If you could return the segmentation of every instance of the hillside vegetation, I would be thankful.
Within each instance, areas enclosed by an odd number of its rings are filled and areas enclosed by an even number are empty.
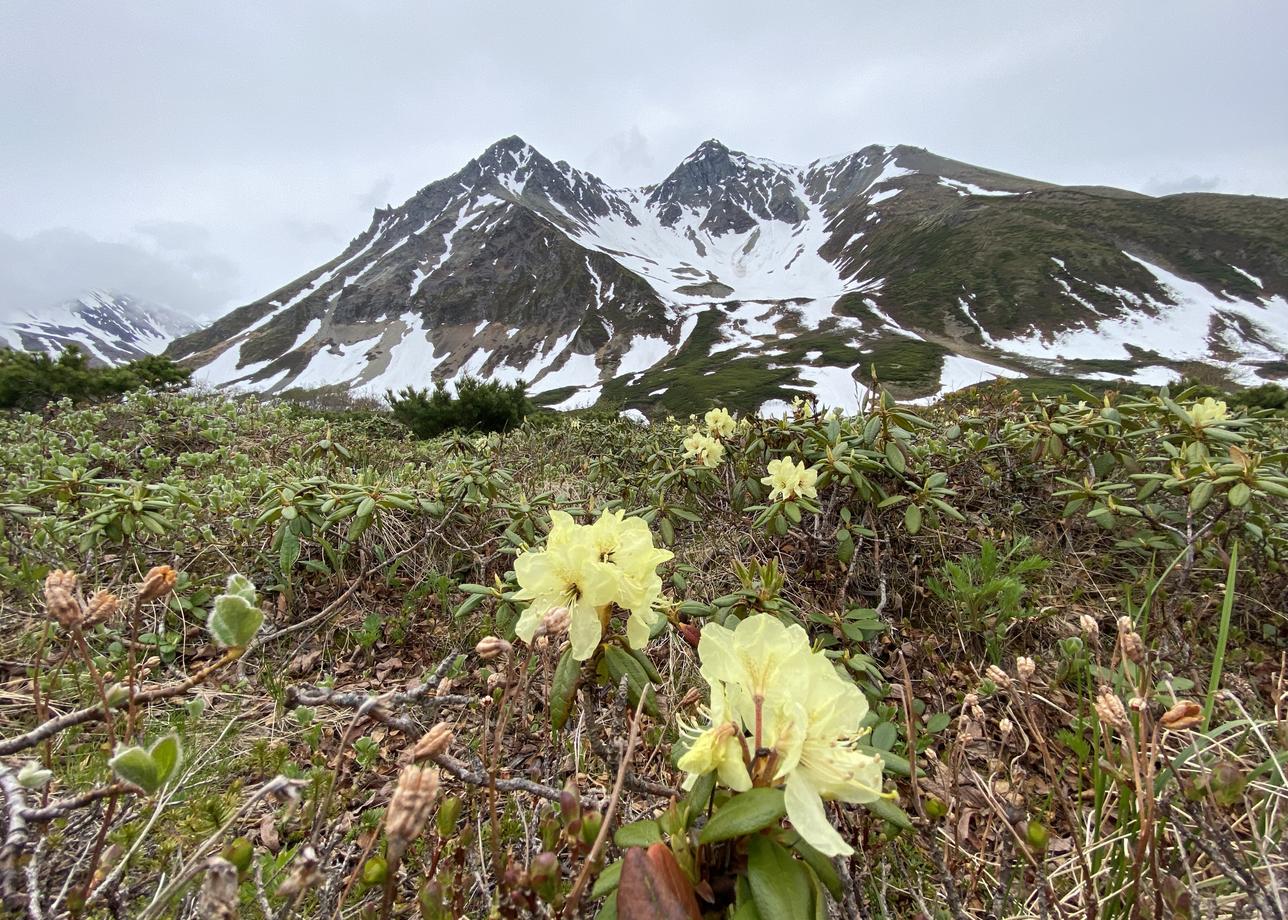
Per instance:
[[[785,420],[735,418],[721,411],[640,425],[611,416],[533,414],[509,432],[414,438],[385,412],[326,413],[248,399],[143,391],[88,407],[64,402],[0,419],[0,581],[3,588],[0,897],[13,917],[561,917],[684,918],[1283,917],[1285,602],[1288,585],[1288,424],[1282,416],[1184,392],[1031,397],[1007,386],[980,389],[921,410],[874,398],[858,416],[822,415],[803,403]]]

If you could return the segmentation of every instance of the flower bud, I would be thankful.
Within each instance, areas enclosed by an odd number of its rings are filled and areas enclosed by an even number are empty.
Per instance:
[[[17,781],[23,788],[35,790],[44,788],[54,776],[51,770],[41,768],[37,761],[27,761],[16,775]]]
[[[1050,831],[1046,826],[1035,820],[1028,820],[1025,826],[1025,837],[1029,845],[1039,854],[1044,853],[1049,845],[1050,837]]]
[[[581,813],[579,792],[572,778],[569,779],[560,793],[559,802],[560,813],[565,823],[568,823],[579,818]]]
[[[1087,614],[1082,614],[1079,620],[1080,630],[1083,636],[1090,642],[1095,641],[1099,635],[1099,627],[1095,618]]]
[[[1005,738],[1014,730],[1014,726],[1010,719],[1003,717],[998,723],[998,729],[1001,735]]]
[[[933,796],[928,796],[924,802],[924,808],[927,817],[932,820],[942,820],[948,813],[948,808],[947,804],[938,798]]]
[[[438,792],[439,776],[437,769],[408,766],[400,773],[396,788],[385,815],[385,827],[391,853],[400,855],[407,845],[421,833]]]
[[[170,593],[177,581],[177,574],[173,568],[168,565],[159,565],[152,568],[146,573],[140,585],[138,599],[141,603],[159,599]]]
[[[387,876],[388,870],[387,862],[382,856],[372,855],[365,862],[362,869],[362,881],[369,886],[375,886],[383,884]]]
[[[603,815],[597,810],[591,809],[582,814],[580,834],[581,841],[588,846],[593,844],[599,833],[603,823]]]
[[[1130,617],[1124,616],[1118,619],[1119,641],[1125,658],[1137,664],[1141,663],[1144,658],[1144,649],[1143,642],[1139,634],[1135,630]]]
[[[413,760],[433,759],[445,752],[453,740],[453,733],[451,724],[446,722],[439,722],[417,741],[413,749]]]
[[[1179,701],[1162,716],[1160,721],[1163,728],[1169,731],[1180,731],[1192,728],[1202,722],[1202,708],[1194,701]]]
[[[80,623],[82,619],[81,605],[76,597],[77,577],[73,572],[64,570],[52,570],[47,577],[44,586],[45,604],[49,615],[65,628],[69,628]]]
[[[1019,679],[1024,683],[1030,682],[1034,675],[1036,670],[1036,665],[1033,658],[1025,656],[1019,656],[1016,660],[1016,668]]]
[[[560,876],[560,869],[557,856],[553,853],[548,851],[544,851],[534,857],[528,871],[528,878],[531,886],[544,900],[552,900],[555,894]]]
[[[558,636],[567,631],[571,621],[570,609],[565,606],[553,607],[544,615],[538,628],[538,635]]]
[[[242,836],[236,838],[225,847],[222,856],[229,862],[241,873],[248,871],[251,866],[253,858],[253,845],[248,838]]]
[[[985,676],[1000,688],[1005,689],[1009,689],[1012,683],[1011,678],[1003,671],[995,665],[990,665],[985,672]]]
[[[115,595],[107,591],[100,590],[91,597],[85,612],[85,625],[90,626],[111,621],[119,611],[119,600]]]
[[[1100,720],[1105,726],[1124,732],[1128,727],[1128,720],[1125,708],[1119,697],[1110,688],[1100,688],[1095,703],[1095,709]]]
[[[496,636],[488,636],[481,640],[475,647],[475,651],[482,659],[491,660],[509,654],[512,648],[511,643]]]

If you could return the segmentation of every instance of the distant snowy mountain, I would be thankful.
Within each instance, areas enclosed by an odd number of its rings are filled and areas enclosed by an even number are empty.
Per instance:
[[[197,331],[200,325],[167,308],[141,301],[128,295],[95,290],[78,298],[41,311],[15,311],[0,315],[0,345],[20,350],[43,352],[55,356],[71,345],[78,346],[93,362],[108,365],[124,363],[148,355],[162,353],[174,338]]]
[[[591,404],[682,409],[711,400],[750,410],[809,393],[833,405],[855,406],[871,367],[900,396],[920,399],[991,377],[1037,374],[1161,381],[1205,364],[1239,382],[1288,377],[1288,201],[1206,194],[1151,197],[1109,188],[1057,186],[951,161],[918,148],[877,146],[795,167],[739,153],[714,140],[703,143],[657,185],[619,190],[512,137],[500,141],[451,177],[428,185],[399,207],[376,210],[371,225],[331,262],[170,346],[169,354],[191,364],[199,381],[268,393],[331,390],[371,393],[471,374],[508,382],[524,377],[538,398],[564,409]]]

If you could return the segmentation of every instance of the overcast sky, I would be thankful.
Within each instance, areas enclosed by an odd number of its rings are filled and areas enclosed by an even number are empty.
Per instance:
[[[37,307],[91,286],[114,287],[207,316],[255,299],[331,257],[367,226],[372,207],[400,203],[426,183],[449,174],[498,138],[517,133],[553,159],[565,159],[619,187],[655,182],[708,136],[757,155],[795,164],[877,143],[908,143],[975,164],[1061,183],[1112,184],[1157,194],[1188,190],[1288,196],[1288,5],[1279,0],[1082,0],[1075,2],[988,0],[794,0],[583,0],[439,2],[435,0],[115,0],[0,0],[0,311]]]

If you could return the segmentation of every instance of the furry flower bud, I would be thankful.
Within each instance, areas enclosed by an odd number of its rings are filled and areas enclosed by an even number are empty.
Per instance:
[[[476,645],[475,651],[482,659],[491,660],[509,654],[512,648],[511,643],[496,636],[487,636]]]
[[[75,573],[65,570],[52,570],[45,580],[44,592],[46,608],[50,616],[63,626],[68,628],[81,623],[83,616],[81,605],[76,596],[77,580]]]
[[[453,733],[451,724],[446,722],[439,722],[417,741],[413,749],[413,760],[433,759],[445,752],[453,740]]]
[[[1101,688],[1095,702],[1095,709],[1101,722],[1108,727],[1124,731],[1128,728],[1128,720],[1126,710],[1120,698],[1110,688]]]
[[[422,832],[438,793],[439,777],[438,769],[409,766],[402,770],[385,816],[385,827],[391,853],[395,852],[399,854]]]
[[[1026,656],[1019,656],[1016,660],[1016,668],[1019,679],[1024,683],[1030,682],[1035,674],[1036,666],[1034,659]]]
[[[1202,722],[1202,710],[1198,703],[1192,701],[1184,700],[1176,703],[1161,717],[1160,722],[1164,729],[1170,731],[1180,731],[1192,728]]]
[[[177,573],[170,565],[159,565],[151,568],[145,575],[140,585],[138,598],[140,602],[145,602],[159,599],[170,593],[173,589],[177,579]]]
[[[89,626],[109,622],[114,619],[119,611],[120,604],[118,598],[113,594],[107,591],[100,590],[91,597],[85,612],[85,625]]]

